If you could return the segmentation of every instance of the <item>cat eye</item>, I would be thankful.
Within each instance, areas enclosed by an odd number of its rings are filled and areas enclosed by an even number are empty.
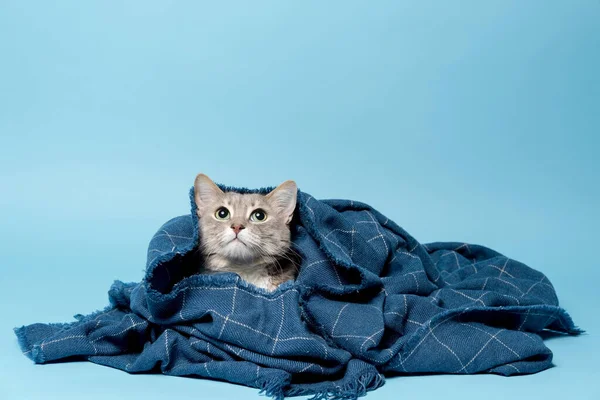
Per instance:
[[[267,213],[264,210],[260,209],[256,209],[251,213],[250,217],[250,221],[254,222],[258,222],[258,223],[266,221],[267,217]]]
[[[230,217],[230,213],[228,209],[224,207],[220,207],[215,213],[215,218],[219,220],[228,220]]]

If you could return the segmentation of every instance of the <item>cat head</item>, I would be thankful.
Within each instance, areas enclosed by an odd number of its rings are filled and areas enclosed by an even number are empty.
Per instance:
[[[235,192],[224,192],[206,175],[200,174],[195,178],[194,197],[198,213],[201,237],[201,249],[205,255],[220,257],[230,262],[238,264],[266,261],[284,254],[290,247],[290,224],[296,205],[297,187],[294,181],[286,181],[266,195],[254,193],[242,194]]]

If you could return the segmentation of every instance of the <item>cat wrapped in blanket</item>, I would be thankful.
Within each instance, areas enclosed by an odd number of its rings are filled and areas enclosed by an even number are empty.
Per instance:
[[[250,193],[224,192],[206,175],[198,174],[194,184],[194,195],[199,221],[200,238],[199,249],[203,255],[204,265],[203,273],[234,272],[247,282],[268,291],[273,291],[282,283],[295,278],[298,264],[297,256],[292,247],[290,225],[296,205],[297,187],[294,181],[286,181],[267,194]]]

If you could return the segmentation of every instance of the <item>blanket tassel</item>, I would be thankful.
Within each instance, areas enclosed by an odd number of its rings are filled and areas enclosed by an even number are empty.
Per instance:
[[[260,389],[259,394],[264,396],[270,397],[274,400],[284,400],[285,397],[284,392],[284,386],[288,384],[288,382],[282,382],[281,379],[272,379],[270,380],[266,380],[259,383],[259,387]]]
[[[382,386],[385,382],[385,378],[380,373],[369,373],[360,376],[356,379],[348,383],[341,386],[337,385],[332,386],[330,389],[315,393],[310,393],[303,389],[291,389],[285,392],[287,396],[314,395],[307,400],[355,400],[359,397],[365,396],[368,391],[374,390]]]

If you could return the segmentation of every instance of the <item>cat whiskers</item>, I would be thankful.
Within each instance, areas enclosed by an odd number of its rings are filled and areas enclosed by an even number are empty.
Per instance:
[[[248,241],[251,246],[252,250],[256,252],[267,264],[274,265],[281,274],[284,270],[279,261],[277,256],[266,251],[263,247],[259,245],[258,241],[252,240],[254,238],[250,237]],[[277,253],[281,253],[281,249],[277,249]]]
[[[269,264],[273,265],[277,270],[280,274],[284,274],[285,270],[284,266],[282,266],[282,263],[287,261],[288,266],[291,265],[294,269],[294,271],[298,272],[298,260],[293,258],[293,256],[289,254],[292,253],[295,257],[300,257],[296,250],[290,247],[286,250],[282,252],[278,252],[276,255],[272,254],[266,253],[262,248],[258,247],[257,250],[264,259],[268,260]]]

